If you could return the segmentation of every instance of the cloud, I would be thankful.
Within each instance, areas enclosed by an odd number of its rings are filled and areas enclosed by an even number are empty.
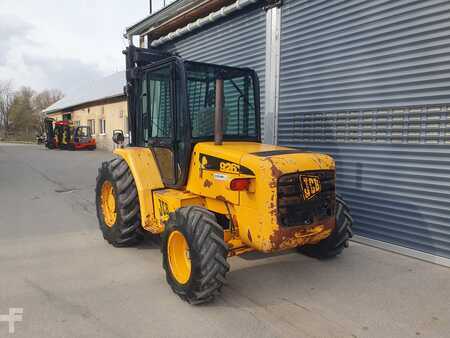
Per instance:
[[[55,88],[60,89],[64,92],[70,91],[71,88],[79,86],[82,83],[88,83],[105,75],[99,68],[98,65],[86,63],[74,58],[61,58],[43,57],[36,55],[24,53],[23,58],[23,62],[30,74],[36,77],[37,76],[41,85],[45,85],[51,88]]]
[[[125,68],[124,57],[121,52],[127,43],[123,36],[124,28],[133,24],[147,15],[149,0],[134,0],[133,5],[124,10],[124,0],[89,0],[69,1],[47,0],[0,0],[0,80],[12,80],[16,88],[25,85],[37,90],[54,88],[66,91],[82,82],[108,75]],[[158,8],[162,0],[154,0],[154,6]]]
[[[32,41],[28,37],[29,32],[32,30],[32,25],[24,21],[17,17],[10,15],[0,15],[0,37],[1,35],[0,44],[0,66],[6,64],[8,55],[16,44],[22,45],[25,44],[32,44]]]
[[[6,15],[0,14],[0,32],[3,38],[0,42],[1,44],[5,39],[7,40],[16,37],[22,37],[26,35],[33,27],[31,24],[24,21],[18,17],[13,15]]]
[[[51,56],[45,46],[30,37],[35,28],[32,24],[13,16],[0,15],[0,54],[0,80],[7,80],[12,79],[16,86],[26,85],[38,90],[49,88],[61,89],[64,93],[74,86],[97,79],[105,75],[96,64],[84,62],[76,58],[56,56]]]

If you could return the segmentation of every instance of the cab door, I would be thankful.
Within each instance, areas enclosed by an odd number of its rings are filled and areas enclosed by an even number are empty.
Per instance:
[[[173,84],[174,72],[173,65],[169,63],[145,71],[141,80],[142,130],[144,145],[150,147],[156,159],[163,181],[166,186],[174,186],[177,182],[175,138],[174,135],[175,125],[174,82]]]

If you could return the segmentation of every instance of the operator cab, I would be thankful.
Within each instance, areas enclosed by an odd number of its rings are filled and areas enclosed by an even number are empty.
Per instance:
[[[81,143],[81,144],[90,142],[92,138],[92,135],[91,130],[89,126],[79,126],[75,129],[74,136],[74,142],[77,143]]]
[[[221,113],[221,134],[224,141],[241,141],[260,142],[260,118],[259,85],[256,73],[250,69],[229,67],[183,60],[179,57],[149,49],[143,49],[130,46],[125,52],[127,56],[127,81],[128,107],[135,107],[134,111],[130,108],[130,119],[131,145],[150,147],[157,161],[165,185],[171,187],[180,187],[186,184],[188,167],[193,146],[198,142],[214,140],[216,124],[215,119],[217,108]],[[219,89],[221,95],[216,95]]]

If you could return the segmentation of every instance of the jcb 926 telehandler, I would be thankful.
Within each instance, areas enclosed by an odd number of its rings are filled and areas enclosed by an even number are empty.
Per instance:
[[[97,215],[104,238],[112,245],[118,247],[136,244],[142,239],[145,231],[161,236],[163,263],[168,283],[181,298],[193,304],[210,301],[222,289],[229,267],[227,257],[238,255],[254,250],[267,253],[294,248],[308,255],[321,258],[338,255],[346,247],[351,236],[352,219],[347,206],[335,192],[335,161],[327,155],[261,143],[260,126],[260,103],[258,78],[254,70],[187,61],[179,57],[154,50],[131,47],[125,51],[127,63],[127,91],[129,113],[130,145],[116,149],[114,159],[101,165],[97,179],[96,190]],[[123,144],[123,134],[117,131],[113,137],[115,143]]]

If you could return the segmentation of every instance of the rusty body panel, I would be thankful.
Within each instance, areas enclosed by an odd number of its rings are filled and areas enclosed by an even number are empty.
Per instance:
[[[350,209],[335,191],[335,161],[328,155],[261,143],[261,114],[258,76],[254,70],[183,60],[180,56],[153,48],[137,48],[131,45],[125,50],[127,69],[127,94],[130,113],[129,130],[131,147],[123,148],[124,132],[117,132],[114,141],[121,147],[114,152],[125,160],[116,159],[102,164],[96,186],[97,215],[104,238],[114,246],[133,246],[143,239],[141,228],[154,234],[161,234],[161,243],[166,279],[176,294],[189,303],[198,304],[211,301],[224,285],[226,275],[230,268],[225,258],[253,251],[268,253],[295,248],[304,253],[318,258],[338,255],[348,244],[348,240],[352,235]],[[229,1],[181,0],[168,7],[174,13],[187,3],[184,14],[201,4],[198,10],[225,4]],[[231,12],[246,6],[264,4],[251,0],[223,9]],[[186,17],[174,17],[175,21],[164,24],[181,24]],[[158,20],[164,13],[153,20],[155,28],[162,23]],[[151,31],[161,33],[165,30],[160,27]]]
[[[133,148],[119,149],[114,152],[126,160],[135,178],[141,204],[141,216],[144,229],[156,234],[163,232],[170,213],[181,207],[191,205],[200,205],[217,214],[225,216],[232,231],[226,230],[225,235],[230,248],[230,255],[236,255],[253,250],[270,252],[292,248],[302,245],[317,243],[330,235],[335,226],[334,209],[334,161],[330,156],[281,147],[251,142],[225,142],[221,145],[216,145],[212,142],[202,142],[195,146],[189,169],[188,183],[184,190],[165,188],[159,175],[139,175],[138,172],[158,172],[151,150],[143,148]],[[305,204],[310,209],[321,207],[321,197],[308,195],[309,199],[301,196],[302,190],[300,176],[307,172],[307,178],[324,180],[325,173],[332,178],[327,197],[331,201],[325,203],[328,214],[315,213],[305,217],[300,205]],[[247,190],[241,191],[230,190],[231,181],[237,178],[246,178],[251,182]],[[293,191],[293,196],[279,196],[282,187],[278,185],[289,175],[294,177],[292,185],[284,187]],[[289,221],[283,221],[279,215],[286,215]],[[299,209],[297,217],[291,216]],[[319,194],[316,186],[313,192]]]
[[[228,205],[231,215],[227,215],[233,222],[238,232],[240,241],[247,246],[260,251],[269,252],[296,247],[300,245],[316,243],[329,236],[335,225],[334,216],[320,219],[316,218],[309,224],[286,228],[280,225],[278,218],[278,202],[277,189],[279,177],[287,174],[317,171],[329,171],[334,173],[335,167],[333,159],[326,155],[306,152],[289,148],[249,142],[225,142],[220,146],[216,146],[211,142],[196,144],[192,158],[187,189],[190,193],[198,194],[223,204]],[[243,177],[251,179],[250,188],[246,191],[235,192],[229,189],[230,180]],[[220,158],[223,162],[215,163],[212,167],[202,156],[207,153],[212,159]],[[227,208],[221,208],[228,213]]]
[[[288,249],[307,244],[314,244],[328,237],[331,233],[335,226],[335,219],[333,217],[318,223],[319,225],[307,228],[303,227],[287,228],[281,228],[277,231],[274,231],[270,239],[271,246],[273,251]]]

